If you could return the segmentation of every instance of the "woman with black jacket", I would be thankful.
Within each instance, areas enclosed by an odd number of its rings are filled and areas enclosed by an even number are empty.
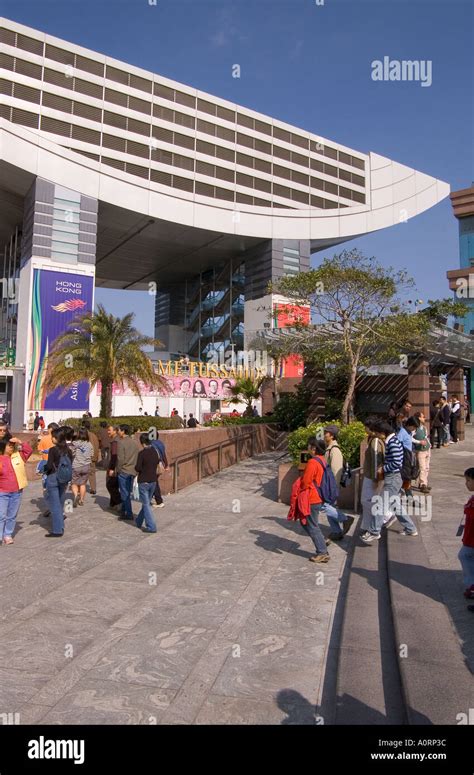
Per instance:
[[[53,446],[49,449],[47,462],[44,473],[46,474],[46,487],[52,518],[52,525],[51,530],[45,537],[61,537],[64,532],[64,516],[63,512],[68,482],[61,481],[63,477],[58,478],[58,471],[63,457],[68,459],[72,475],[72,453],[66,442],[67,433],[61,428],[52,431],[52,440]]]

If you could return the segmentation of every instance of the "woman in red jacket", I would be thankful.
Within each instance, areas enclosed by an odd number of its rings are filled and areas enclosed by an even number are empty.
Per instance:
[[[465,586],[464,596],[474,600],[474,468],[470,467],[464,473],[466,486],[471,496],[464,508],[465,521],[462,536],[463,545],[458,555],[462,567]]]
[[[3,545],[11,545],[14,541],[13,535],[16,523],[16,519],[21,503],[22,492],[27,483],[26,472],[24,464],[32,454],[32,448],[26,443],[22,443],[15,436],[8,441],[0,439],[0,538]]]

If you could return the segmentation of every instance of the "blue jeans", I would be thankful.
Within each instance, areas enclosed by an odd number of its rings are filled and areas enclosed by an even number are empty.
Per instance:
[[[118,483],[122,504],[122,515],[131,519],[133,518],[133,513],[131,503],[131,497],[133,489],[133,482],[135,477],[133,475],[118,473]]]
[[[319,526],[319,522],[318,522],[320,513],[324,510],[326,504],[311,504],[311,512],[307,519],[307,523],[301,526],[313,541],[317,554],[328,554],[324,537]]]
[[[474,547],[463,545],[459,551],[458,558],[462,567],[464,583],[467,590],[474,585]]]
[[[392,473],[385,473],[383,483],[383,490],[380,497],[381,502],[376,508],[373,502],[369,532],[373,534],[379,535],[385,520],[394,514],[403,527],[408,533],[412,533],[416,532],[416,526],[405,511],[403,504],[399,499],[402,486],[402,479],[400,471]]]
[[[11,537],[14,532],[16,522],[16,518],[20,507],[22,495],[22,490],[10,493],[6,492],[0,492],[0,540],[7,537]]]
[[[155,492],[156,482],[138,483],[140,503],[142,503],[142,507],[136,519],[136,523],[138,527],[141,527],[144,520],[147,529],[156,533],[156,526],[151,507],[151,501]]]
[[[67,488],[67,483],[58,483],[56,472],[47,476],[46,485],[46,489],[48,502],[52,518],[51,532],[57,534],[62,534],[64,531],[64,516],[63,511]]]
[[[347,519],[348,516],[331,504],[327,503],[324,503],[324,510],[326,514],[329,524],[333,533],[342,534],[340,523],[344,523]]]

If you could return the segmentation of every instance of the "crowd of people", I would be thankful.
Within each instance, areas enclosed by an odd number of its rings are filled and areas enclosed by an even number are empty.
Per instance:
[[[367,436],[362,469],[363,478],[361,494],[362,514],[360,538],[367,546],[380,540],[382,531],[397,521],[401,524],[401,535],[412,539],[419,534],[412,516],[418,509],[412,507],[416,500],[430,498],[429,473],[432,448],[460,443],[458,435],[458,422],[461,415],[461,406],[457,396],[453,395],[448,401],[444,396],[433,402],[430,430],[423,412],[414,412],[411,402],[390,405],[387,418],[370,417],[364,422]],[[313,436],[307,441],[308,459],[304,466],[304,470],[293,486],[288,519],[298,520],[313,542],[316,553],[309,558],[313,563],[327,563],[330,558],[328,547],[332,542],[341,540],[350,528],[353,520],[336,506],[346,464],[337,441],[339,430],[336,425],[324,428],[324,441]],[[468,468],[464,473],[467,490],[472,494],[464,510],[464,519],[459,531],[463,544],[458,556],[462,567],[466,598],[474,600],[474,468]],[[332,530],[325,540],[319,522],[324,515]],[[466,417],[470,419],[469,406],[464,402]],[[412,493],[418,488],[419,496]],[[474,611],[472,604],[468,609]]]
[[[169,469],[165,446],[156,431],[153,440],[148,433],[141,433],[138,444],[132,436],[132,429],[127,425],[114,426],[101,422],[98,436],[92,431],[90,419],[84,418],[79,428],[50,423],[39,439],[37,449],[41,457],[36,470],[42,481],[44,498],[48,506],[41,516],[51,521],[46,538],[61,538],[64,534],[64,527],[68,514],[66,500],[69,486],[71,490],[70,504],[72,509],[83,507],[86,501],[87,484],[91,496],[97,495],[96,471],[98,464],[106,470],[106,485],[109,495],[109,510],[118,514],[118,519],[132,521],[146,533],[155,533],[157,529],[152,510],[164,506],[159,479],[160,475]],[[3,421],[0,425],[0,538],[3,545],[13,544],[16,520],[21,503],[22,493],[28,483],[25,465],[33,451],[29,444],[11,435]],[[141,510],[134,519],[131,502],[132,497],[141,502]]]

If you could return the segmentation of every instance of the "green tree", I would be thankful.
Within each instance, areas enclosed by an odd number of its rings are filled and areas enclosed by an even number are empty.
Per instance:
[[[368,258],[356,249],[326,258],[316,269],[293,276],[284,277],[270,288],[274,292],[279,293],[298,304],[310,304],[314,324],[308,325],[299,324],[273,337],[269,349],[273,357],[284,357],[291,354],[301,355],[306,363],[311,363],[324,370],[330,365],[348,378],[340,413],[343,422],[348,423],[352,418],[356,380],[365,366],[400,361],[401,354],[422,351],[426,345],[431,327],[445,314],[465,315],[464,305],[450,300],[430,301],[427,310],[413,314],[406,297],[415,287],[413,279],[403,270],[383,267],[375,258]]]
[[[69,329],[55,340],[49,356],[45,386],[48,391],[63,387],[62,394],[77,381],[89,381],[89,393],[97,383],[101,382],[101,396],[100,417],[112,417],[112,391],[114,383],[123,389],[125,382],[136,396],[141,396],[140,381],[155,388],[166,387],[166,381],[154,371],[152,362],[147,354],[142,348],[146,346],[159,347],[160,343],[153,338],[142,335],[133,325],[134,314],[130,313],[121,318],[108,314],[103,306],[99,305],[95,313],[90,312],[77,316],[69,325]]]
[[[253,401],[259,398],[261,394],[261,387],[265,379],[265,377],[254,380],[249,377],[237,380],[234,386],[231,387],[231,392],[233,396],[230,402],[236,404],[242,402],[246,403],[246,409],[244,413],[249,416],[253,415],[252,408]]]

